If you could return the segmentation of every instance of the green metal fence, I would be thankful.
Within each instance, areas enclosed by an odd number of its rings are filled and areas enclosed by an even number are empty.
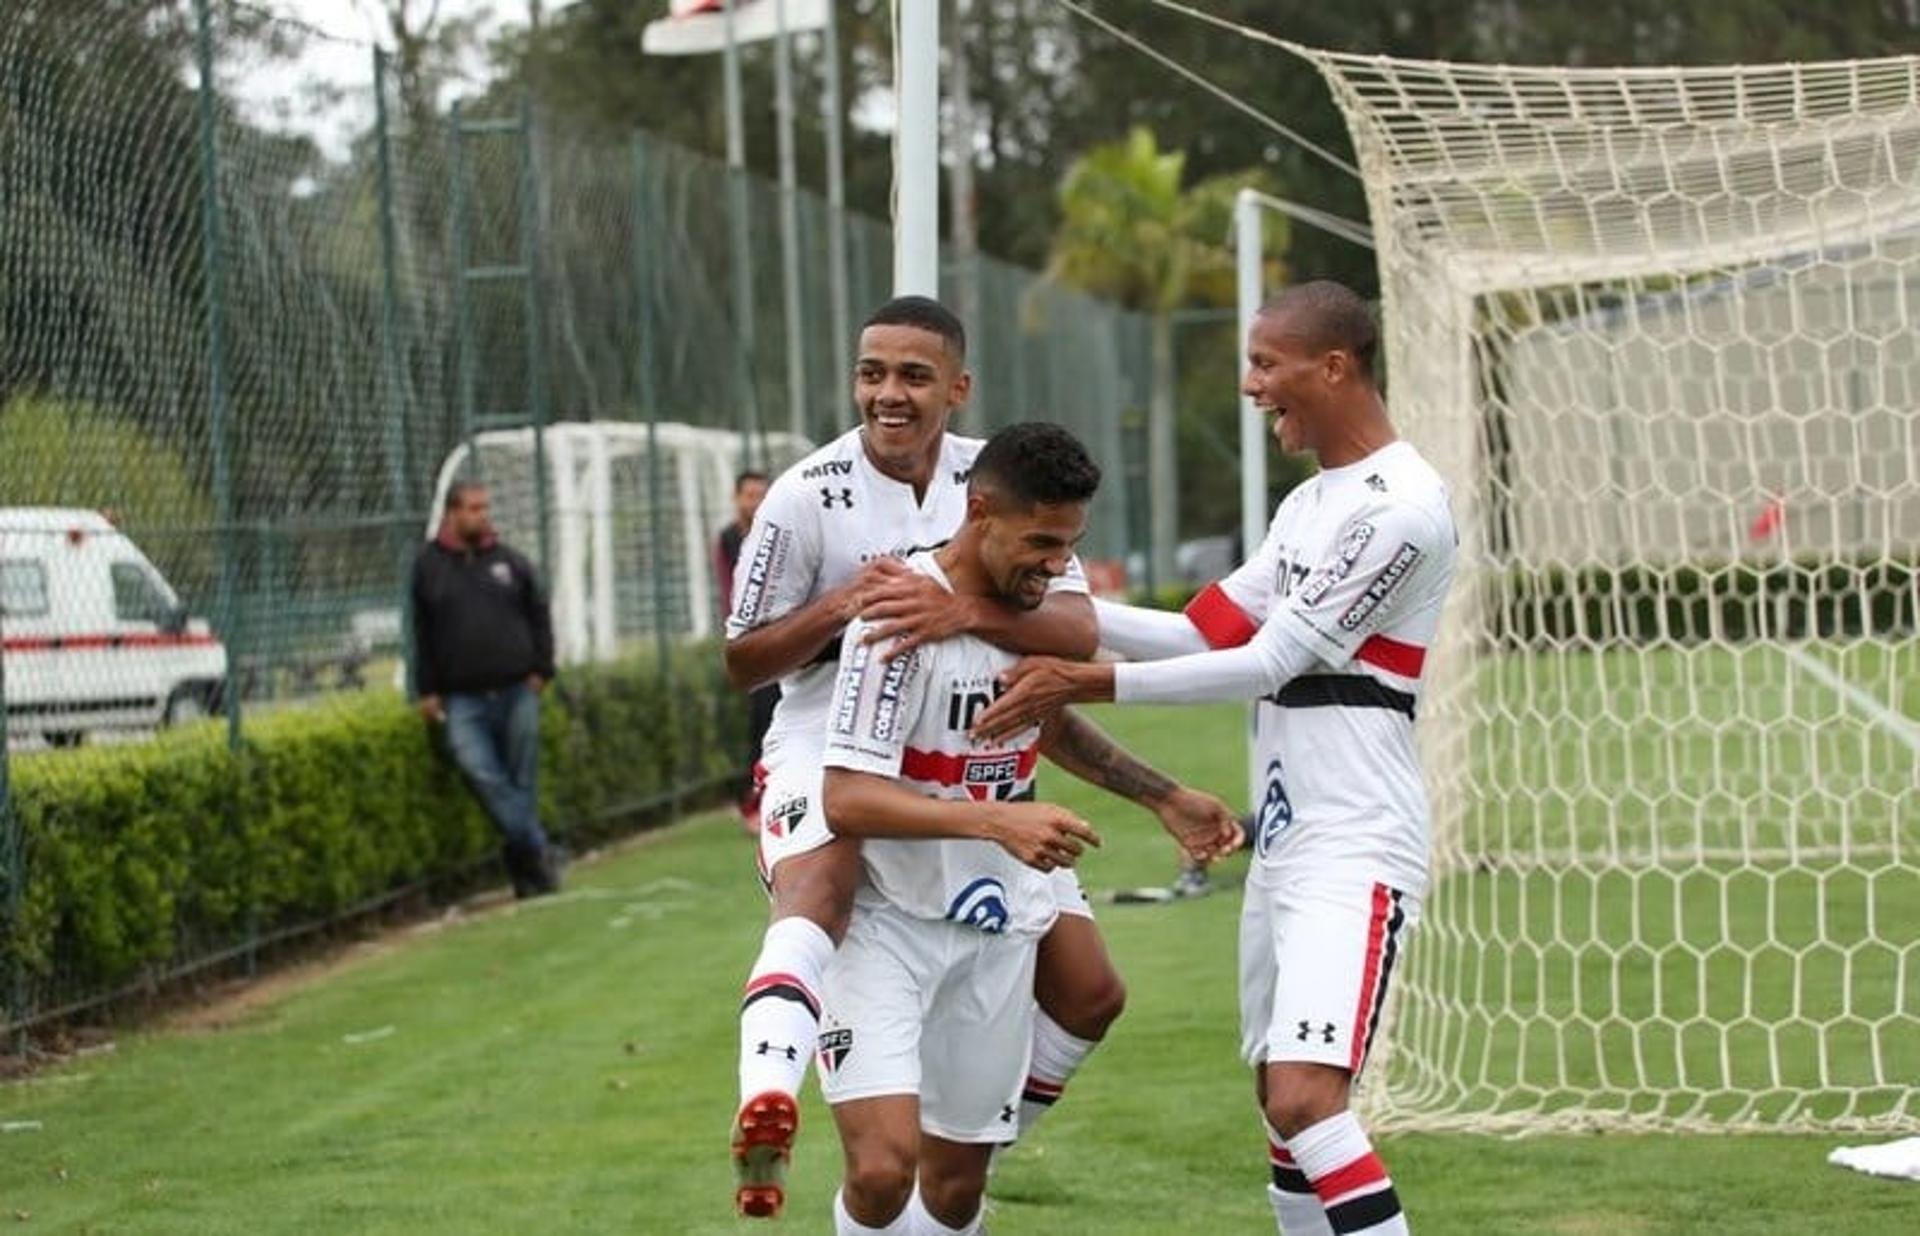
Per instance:
[[[245,6],[191,8],[24,0],[0,27],[0,632],[7,735],[0,736],[0,1025],[19,1026],[103,992],[29,976],[18,945],[37,849],[14,808],[24,760],[44,785],[72,746],[147,741],[155,729],[222,712],[231,751],[291,709],[342,710],[398,685],[405,670],[405,577],[429,527],[436,478],[452,452],[476,434],[577,421],[675,423],[736,431],[745,455],[764,460],[772,433],[797,426],[817,442],[853,424],[843,347],[831,337],[826,203],[802,195],[801,312],[790,333],[782,311],[776,190],[753,182],[732,193],[724,166],[637,133],[623,140],[568,130],[523,98],[482,97],[444,113],[409,114],[388,63],[363,46],[372,87],[337,106],[368,118],[343,158],[258,124],[223,87],[286,31]],[[1146,321],[987,258],[973,267],[982,309],[974,328],[976,397],[963,431],[1042,416],[1074,427],[1108,468],[1088,554],[1123,557],[1131,526],[1121,421],[1145,402]],[[635,541],[620,630],[665,671],[689,623],[687,571],[662,569],[670,536],[711,538],[720,516],[694,510],[664,447],[628,457],[624,536]],[[854,318],[886,297],[890,232],[879,220],[844,218]],[[552,568],[558,509],[536,433],[530,495],[501,522],[525,533],[520,548]],[[186,938],[141,971],[154,982],[279,929],[251,917],[217,936]],[[734,294],[734,236],[751,237],[751,287]],[[801,352],[804,406],[789,406],[786,348]],[[235,789],[232,828],[245,831],[246,794]]]

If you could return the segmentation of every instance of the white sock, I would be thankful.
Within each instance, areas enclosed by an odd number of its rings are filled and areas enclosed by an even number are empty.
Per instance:
[[[836,947],[823,928],[803,917],[786,917],[769,925],[745,990],[740,1015],[739,1085],[741,1103],[770,1089],[797,1096],[816,1045],[824,973]]]
[[[907,1236],[976,1236],[981,1232],[984,1207],[977,1207],[972,1220],[963,1227],[950,1227],[932,1215],[927,1208],[917,1185],[908,1203],[905,1213],[909,1223],[905,1229]]]
[[[1312,1183],[1333,1232],[1340,1236],[1366,1233],[1375,1236],[1406,1236],[1409,1230],[1392,1182],[1356,1117],[1349,1111],[1325,1119],[1285,1140],[1287,1148],[1299,1168]]]
[[[1097,1046],[1099,1042],[1076,1037],[1060,1026],[1042,1010],[1036,1010],[1029,1069],[1019,1108],[1019,1137],[1027,1137],[1039,1120],[1061,1096],[1068,1081]]]
[[[870,1227],[859,1222],[850,1215],[846,1208],[842,1191],[836,1190],[833,1203],[833,1210],[836,1236],[909,1236],[913,1230],[911,1226],[911,1206],[906,1208],[890,1222],[880,1227]]]
[[[1285,1236],[1332,1236],[1332,1230],[1320,1201],[1311,1184],[1295,1162],[1284,1141],[1274,1129],[1263,1121],[1267,1137],[1269,1163],[1272,1179],[1268,1187],[1268,1197],[1280,1232]]]

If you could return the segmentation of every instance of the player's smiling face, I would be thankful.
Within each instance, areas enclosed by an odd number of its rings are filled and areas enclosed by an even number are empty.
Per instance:
[[[1075,548],[1086,529],[1087,507],[1086,503],[1038,504],[1024,510],[986,509],[979,550],[981,562],[998,595],[1008,603],[1029,611],[1043,604],[1050,581],[1066,573]]]
[[[898,479],[916,479],[938,459],[940,440],[953,410],[964,403],[970,390],[970,376],[939,334],[916,327],[903,325],[874,325],[862,331],[854,376],[856,404],[864,424],[867,448],[877,467]]]
[[[1256,318],[1248,338],[1248,370],[1241,390],[1265,413],[1274,417],[1273,434],[1284,452],[1297,453],[1314,449],[1316,421],[1326,404],[1328,352],[1315,348],[1300,334],[1289,329],[1286,313],[1263,313]]]

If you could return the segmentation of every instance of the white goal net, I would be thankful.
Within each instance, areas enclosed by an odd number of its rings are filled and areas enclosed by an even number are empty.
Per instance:
[[[539,482],[533,429],[484,431],[453,449],[441,467],[432,510],[440,512],[447,489],[456,479],[480,479],[491,489],[494,522],[502,539],[539,562],[545,497],[546,582],[551,596],[557,658],[563,664],[609,660],[651,647],[656,631],[674,640],[718,638],[723,615],[715,551],[719,531],[735,519],[733,488],[743,458],[740,433],[685,424],[594,421],[557,423],[546,429],[541,447],[546,472],[544,494]],[[757,438],[756,468],[775,476],[814,449],[808,440],[788,433],[766,433]]]
[[[1920,1117],[1920,592],[1920,60],[1693,70],[1562,70],[1414,62],[1294,49],[1322,70],[1348,120],[1369,200],[1381,271],[1390,402],[1399,425],[1450,479],[1462,525],[1461,569],[1421,728],[1435,806],[1437,884],[1409,962],[1391,1048],[1367,1101],[1384,1124],[1482,1128],[1633,1127],[1897,1128]]]

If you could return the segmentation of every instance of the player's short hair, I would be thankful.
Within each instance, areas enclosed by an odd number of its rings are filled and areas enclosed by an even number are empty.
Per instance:
[[[1099,486],[1101,471],[1079,440],[1064,427],[1042,421],[1011,425],[994,434],[977,455],[972,470],[970,487],[1029,509],[1034,506],[1089,502]]]
[[[941,337],[955,358],[964,362],[967,351],[967,342],[965,329],[958,316],[936,299],[919,295],[907,295],[893,298],[878,307],[863,324],[863,328],[877,326],[906,326],[927,331]]]
[[[453,482],[447,490],[444,501],[444,509],[450,511],[462,506],[469,495],[475,492],[485,492],[489,488],[484,482],[473,479],[461,479]]]
[[[770,483],[770,478],[766,472],[755,469],[746,469],[737,473],[734,482],[733,492],[738,495],[749,482],[758,481],[765,483]]]
[[[1370,382],[1375,379],[1379,329],[1365,300],[1344,284],[1330,280],[1316,280],[1287,288],[1262,305],[1261,315],[1287,314],[1302,330],[1313,347],[1321,351],[1342,350],[1354,357],[1362,373]]]

